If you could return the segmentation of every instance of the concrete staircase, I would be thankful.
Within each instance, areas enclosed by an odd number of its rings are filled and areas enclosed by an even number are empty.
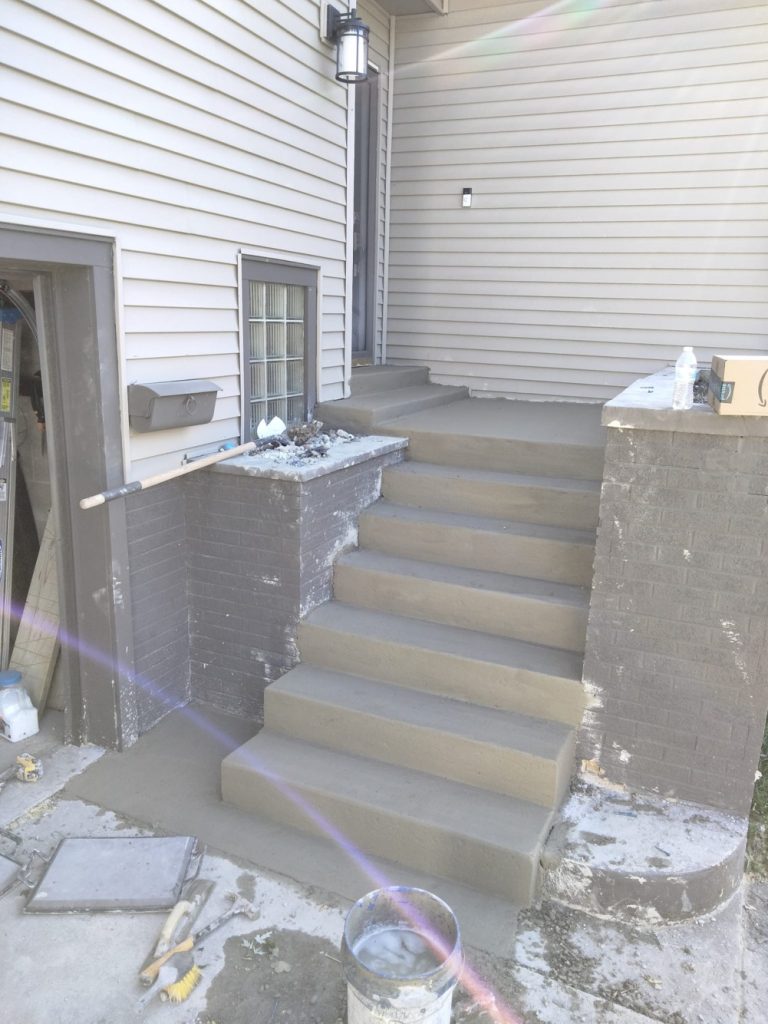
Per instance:
[[[365,419],[376,432],[409,436],[411,460],[384,470],[381,500],[360,516],[358,549],[339,558],[334,572],[334,600],[314,610],[299,627],[300,664],[265,691],[265,729],[222,763],[223,798],[288,825],[318,833],[337,830],[364,851],[503,895],[525,906],[535,897],[539,855],[574,768],[574,730],[584,710],[581,671],[602,463],[599,409],[585,407],[471,400],[454,388],[438,402],[422,370],[368,367],[354,375],[353,398],[318,409],[318,418],[354,429]]]

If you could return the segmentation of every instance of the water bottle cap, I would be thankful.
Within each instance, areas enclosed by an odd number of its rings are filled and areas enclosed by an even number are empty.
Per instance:
[[[20,683],[22,676],[20,672],[16,670],[9,669],[0,672],[0,688],[13,686]]]

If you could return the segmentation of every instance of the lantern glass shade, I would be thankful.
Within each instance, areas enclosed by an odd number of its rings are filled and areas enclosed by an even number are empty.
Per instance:
[[[341,18],[336,34],[337,56],[337,64],[336,79],[341,82],[350,83],[365,81],[368,76],[368,61],[369,27],[356,17],[354,10],[350,15]]]

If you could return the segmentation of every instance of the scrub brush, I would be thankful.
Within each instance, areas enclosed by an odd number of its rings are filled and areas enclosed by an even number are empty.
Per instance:
[[[176,1004],[186,1001],[199,983],[202,977],[202,973],[199,967],[193,963],[183,976],[176,981],[165,986],[160,993],[161,1000],[170,1002]]]

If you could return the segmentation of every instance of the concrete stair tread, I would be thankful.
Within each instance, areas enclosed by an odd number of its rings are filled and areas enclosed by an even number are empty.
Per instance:
[[[589,446],[602,449],[604,445],[604,432],[601,422],[602,404],[590,403],[515,401],[500,399],[469,398],[452,404],[449,409],[439,409],[425,413],[415,413],[399,418],[396,427],[399,432],[437,432],[479,438],[515,440],[563,445]]]
[[[305,621],[312,626],[395,642],[422,649],[459,656],[470,660],[523,669],[580,683],[582,671],[582,657],[576,653],[519,640],[412,618],[331,601],[314,609]]]
[[[406,475],[427,476],[442,480],[460,479],[479,484],[507,484],[521,486],[531,486],[561,490],[599,494],[601,487],[600,481],[544,476],[537,476],[494,470],[468,468],[450,465],[442,465],[416,461],[406,461],[387,468],[386,472]]]
[[[589,600],[588,589],[577,586],[482,570],[461,568],[440,563],[424,562],[362,549],[344,554],[337,560],[336,565],[353,567],[357,570],[415,578],[437,583],[443,583],[471,588],[480,591],[492,592],[525,597],[548,603],[586,608]]]
[[[501,536],[512,535],[538,538],[576,544],[584,544],[594,548],[596,537],[595,530],[583,530],[532,523],[515,522],[489,517],[476,516],[414,506],[399,505],[382,499],[370,506],[362,513],[361,517],[398,520],[412,522],[428,522],[437,526],[459,527]]]
[[[363,407],[375,411],[388,408],[394,403],[408,403],[442,395],[448,397],[462,391],[462,389],[433,384],[419,384],[402,388],[382,390],[356,396],[341,400],[333,404],[339,408]]]
[[[417,411],[435,407],[460,400],[467,396],[466,387],[456,387],[425,383],[403,387],[388,388],[380,391],[370,391],[337,401],[321,403],[316,407],[316,416],[330,425],[342,426],[354,430],[372,429],[384,421]]]
[[[268,699],[276,694],[287,694],[308,701],[341,707],[395,723],[414,725],[444,734],[446,743],[461,737],[485,743],[490,748],[496,747],[515,750],[543,760],[557,759],[573,732],[562,724],[507,711],[496,709],[357,676],[325,670],[310,664],[300,664],[276,681],[267,691]],[[268,711],[265,719],[270,722]]]
[[[400,366],[386,364],[354,367],[352,371],[351,382],[351,397],[357,397],[366,394],[408,386],[416,386],[429,383],[429,368],[425,366]]]
[[[228,789],[226,777],[233,769],[253,773],[253,785],[265,785],[262,777],[306,794],[327,794],[335,805],[342,803],[362,808],[371,813],[418,827],[431,827],[455,837],[454,841],[470,846],[481,844],[537,859],[551,821],[552,811],[538,805],[409,769],[319,747],[264,730],[225,759],[222,766],[224,785]]]

